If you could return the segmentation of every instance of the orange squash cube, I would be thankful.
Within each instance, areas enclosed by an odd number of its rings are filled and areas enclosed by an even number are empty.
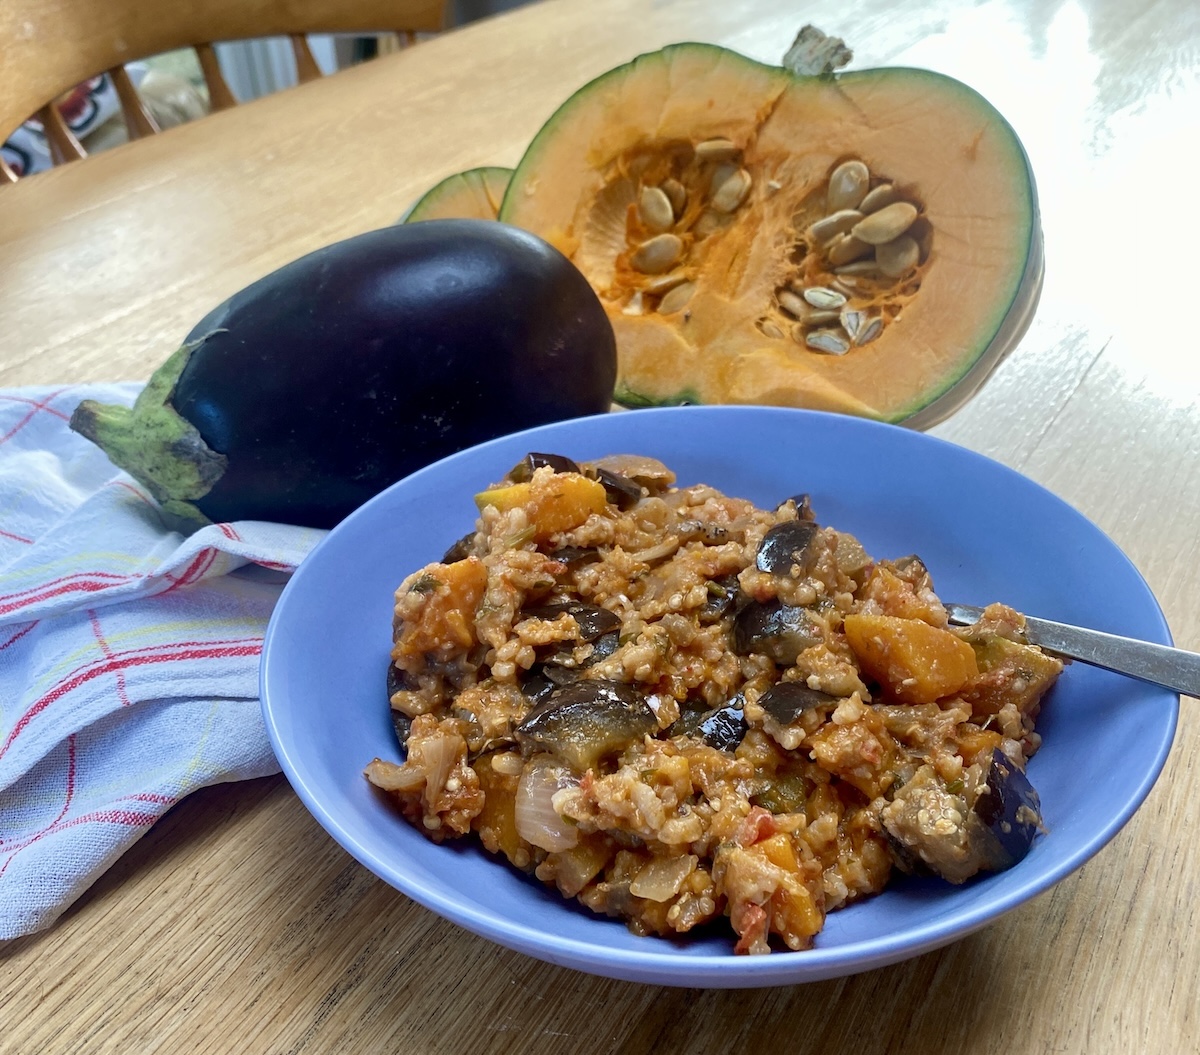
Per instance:
[[[544,541],[554,535],[580,526],[594,513],[603,513],[607,505],[607,496],[602,483],[576,473],[555,473],[536,477],[529,481],[506,485],[481,492],[474,497],[480,511],[491,505],[503,513],[519,507],[525,510],[536,541]]]
[[[936,627],[922,621],[890,616],[857,613],[849,615],[844,619],[844,633],[864,672],[880,684],[887,693],[901,702],[914,703],[931,702],[957,692],[977,677],[979,672],[974,651],[969,644],[950,631]]]
[[[425,599],[415,616],[407,618],[401,624],[393,651],[393,658],[400,662],[429,653],[443,660],[470,648],[476,641],[474,620],[476,610],[486,591],[488,576],[486,567],[480,559],[472,556],[450,564],[431,564],[407,579],[400,589],[404,592],[415,592]]]

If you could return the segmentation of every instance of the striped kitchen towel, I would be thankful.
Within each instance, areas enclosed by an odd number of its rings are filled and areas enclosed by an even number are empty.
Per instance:
[[[260,716],[257,669],[266,623],[287,575],[323,535],[320,531],[260,522],[212,525],[186,537],[165,527],[147,492],[66,424],[81,398],[130,404],[141,386],[124,384],[0,390],[0,939],[46,928],[124,851],[179,799],[202,786],[279,772]]]

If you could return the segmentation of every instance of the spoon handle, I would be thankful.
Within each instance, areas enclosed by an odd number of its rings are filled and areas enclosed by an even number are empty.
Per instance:
[[[1049,651],[1155,684],[1192,697],[1200,697],[1200,654],[1172,647],[1033,617],[1025,617],[1025,636],[1028,641]],[[946,608],[952,623],[966,625],[976,622],[982,614],[982,608],[947,603]]]

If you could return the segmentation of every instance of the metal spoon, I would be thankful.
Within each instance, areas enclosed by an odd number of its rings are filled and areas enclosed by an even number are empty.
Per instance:
[[[1048,651],[1123,674],[1200,699],[1200,654],[1176,648],[1032,617],[1025,617],[1025,640]],[[982,616],[983,609],[964,605],[945,604],[951,624],[972,625]]]

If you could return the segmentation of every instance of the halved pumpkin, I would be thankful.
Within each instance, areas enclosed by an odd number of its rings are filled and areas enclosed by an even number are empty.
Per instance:
[[[496,166],[487,166],[456,173],[442,180],[423,194],[403,216],[400,222],[414,222],[422,220],[463,218],[495,220],[513,169]]]
[[[620,361],[617,400],[629,406],[677,403],[762,403],[827,409],[923,427],[941,419],[966,400],[1028,327],[1041,288],[1042,256],[1036,191],[1028,160],[1014,130],[981,95],[952,78],[920,69],[888,68],[821,76],[797,75],[706,44],[677,44],[638,58],[592,81],[568,100],[537,135],[511,178],[498,218],[540,234],[571,258],[600,294],[616,331]]]

